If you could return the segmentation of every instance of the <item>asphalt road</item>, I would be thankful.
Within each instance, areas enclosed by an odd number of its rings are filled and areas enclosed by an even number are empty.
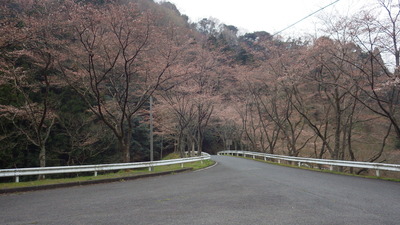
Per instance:
[[[400,224],[400,183],[322,173],[267,164],[250,160],[224,156],[214,156],[213,159],[219,163],[215,167],[200,171],[122,182],[13,194],[0,195],[0,224],[153,224],[157,225],[166,224],[306,224],[360,224],[364,225],[391,224]]]

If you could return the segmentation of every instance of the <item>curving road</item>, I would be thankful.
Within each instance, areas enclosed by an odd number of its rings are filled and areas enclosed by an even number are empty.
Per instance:
[[[400,224],[400,183],[329,174],[272,165],[255,161],[225,156],[212,156],[218,162],[217,166],[201,171],[121,182],[5,195],[0,196],[0,224],[157,224],[281,224],[360,224],[364,225],[389,224]]]

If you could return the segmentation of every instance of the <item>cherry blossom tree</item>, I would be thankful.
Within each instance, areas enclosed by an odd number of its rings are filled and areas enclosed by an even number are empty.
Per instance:
[[[13,90],[19,97],[19,101],[12,104],[0,106],[1,115],[11,120],[19,132],[24,135],[29,142],[40,149],[39,154],[39,164],[42,168],[46,166],[46,145],[57,116],[55,112],[55,102],[52,96],[52,89],[60,85],[60,80],[57,75],[55,62],[59,55],[58,51],[64,40],[55,37],[63,34],[63,22],[66,19],[58,3],[46,0],[41,2],[31,1],[14,1],[7,1],[0,9],[9,14],[2,23],[1,29],[6,35],[0,39],[0,48],[3,54],[0,60],[0,65],[2,80],[1,85],[7,85],[12,86]],[[38,178],[44,178],[43,175]]]
[[[398,118],[399,99],[400,95],[398,86],[399,82],[399,51],[398,43],[399,37],[399,2],[388,0],[377,0],[377,4],[372,7],[368,10],[363,10],[351,17],[337,18],[330,20],[326,32],[340,40],[354,43],[359,47],[353,50],[363,57],[356,60],[350,55],[335,55],[335,57],[345,62],[351,66],[357,69],[359,75],[352,77],[353,81],[361,91],[361,95],[355,96],[362,105],[377,115],[387,119],[390,123],[395,132],[397,139],[400,139],[400,132]],[[365,98],[360,96],[368,96]]]
[[[71,62],[67,58],[59,62],[65,76],[70,84],[84,99],[93,113],[99,117],[114,134],[117,138],[123,162],[129,162],[134,117],[147,101],[149,97],[163,84],[175,77],[181,75],[184,71],[172,70],[180,61],[181,54],[187,43],[187,39],[183,36],[179,36],[184,32],[177,32],[177,28],[171,26],[162,28],[157,26],[156,19],[150,12],[139,11],[134,3],[123,3],[119,4],[107,4],[99,6],[91,4],[75,4],[69,11],[72,22],[73,31],[77,41],[72,49],[77,61]]]
[[[193,142],[192,130],[190,125],[193,124],[193,120],[195,120],[195,107],[190,100],[191,96],[186,93],[183,93],[178,90],[169,90],[171,91],[164,92],[162,96],[164,101],[164,104],[169,106],[166,108],[170,111],[167,111],[173,115],[174,115],[175,127],[174,131],[178,134],[176,139],[177,143],[177,150],[180,154],[181,157],[184,157],[186,146],[185,139],[191,139]],[[186,138],[189,136],[191,138]]]

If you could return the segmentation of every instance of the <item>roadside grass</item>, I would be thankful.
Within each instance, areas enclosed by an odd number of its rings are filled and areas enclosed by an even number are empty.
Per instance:
[[[234,156],[232,157],[234,157],[253,160],[261,162],[275,165],[288,167],[302,169],[319,172],[334,174],[350,176],[365,178],[374,179],[386,180],[389,181],[400,182],[400,179],[387,177],[381,177],[365,175],[360,175],[349,173],[334,171],[327,170],[323,169],[314,168],[306,167],[300,167],[296,165],[287,164],[274,162],[270,161],[265,161],[262,159],[253,159],[252,157]]]
[[[5,189],[25,187],[30,187],[47,185],[68,183],[89,181],[116,178],[121,178],[122,181],[124,177],[129,177],[131,176],[147,174],[163,172],[171,172],[182,169],[187,168],[192,168],[193,170],[197,170],[203,168],[213,165],[215,162],[211,160],[203,160],[203,165],[200,161],[196,162],[184,163],[182,168],[180,164],[153,167],[153,171],[149,171],[149,168],[145,168],[128,170],[122,170],[114,173],[110,172],[103,174],[98,174],[98,176],[82,176],[71,178],[51,179],[37,180],[33,181],[21,182],[0,183],[0,189]]]
[[[179,153],[171,153],[162,158],[162,160],[166,160],[175,159],[181,158],[180,157]]]

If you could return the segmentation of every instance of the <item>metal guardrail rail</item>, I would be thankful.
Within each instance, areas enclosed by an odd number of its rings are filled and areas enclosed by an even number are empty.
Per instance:
[[[395,171],[400,172],[400,164],[392,164],[376,163],[355,161],[333,160],[325,159],[309,158],[288,156],[271,154],[256,152],[245,151],[237,150],[227,150],[218,152],[218,155],[237,155],[237,156],[241,155],[245,157],[247,156],[253,156],[253,158],[258,157],[263,157],[264,160],[271,159],[277,159],[279,164],[281,160],[297,162],[299,167],[303,163],[307,163],[323,165],[329,165],[331,170],[333,170],[333,166],[338,166],[359,168],[374,169],[376,172],[376,176],[380,177],[380,171],[382,170],[391,171]]]
[[[206,160],[212,157],[207,153],[202,152],[201,156],[185,158],[166,160],[152,161],[142,162],[126,163],[110,164],[88,165],[69,166],[49,167],[18,168],[12,169],[0,169],[0,177],[15,177],[15,182],[19,182],[19,176],[35,175],[58,174],[69,173],[90,172],[94,172],[95,177],[99,171],[103,171],[120,170],[126,169],[149,168],[150,171],[152,167],[167,165],[180,164],[182,168],[185,162],[186,163]]]

